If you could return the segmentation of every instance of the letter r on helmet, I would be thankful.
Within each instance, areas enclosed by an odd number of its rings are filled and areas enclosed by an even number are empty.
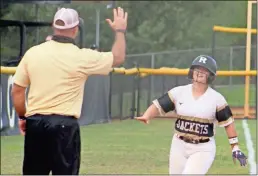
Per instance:
[[[205,64],[206,64],[206,62],[207,58],[203,57],[200,57],[199,62],[201,62]]]

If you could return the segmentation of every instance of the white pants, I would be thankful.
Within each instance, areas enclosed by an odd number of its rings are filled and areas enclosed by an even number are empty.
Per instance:
[[[216,151],[216,147],[214,138],[210,138],[212,139],[208,142],[206,143],[193,144],[187,143],[180,139],[175,134],[173,137],[170,151],[169,164],[169,174],[206,174],[211,166],[214,160]]]

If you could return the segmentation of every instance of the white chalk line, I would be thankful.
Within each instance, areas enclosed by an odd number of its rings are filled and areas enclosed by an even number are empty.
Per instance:
[[[244,130],[245,139],[246,141],[246,145],[248,152],[248,162],[250,167],[249,172],[250,174],[254,174],[258,173],[256,171],[255,154],[255,153],[252,140],[251,137],[250,130],[248,126],[247,120],[245,119],[243,120],[242,121],[242,126]]]

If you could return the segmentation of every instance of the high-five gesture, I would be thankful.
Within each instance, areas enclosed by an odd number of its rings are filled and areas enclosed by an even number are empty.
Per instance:
[[[126,11],[125,13],[124,10],[120,7],[116,8],[118,9],[113,9],[113,23],[110,19],[106,19],[106,20],[109,24],[111,28],[115,31],[126,31],[127,25],[127,19],[128,15]]]

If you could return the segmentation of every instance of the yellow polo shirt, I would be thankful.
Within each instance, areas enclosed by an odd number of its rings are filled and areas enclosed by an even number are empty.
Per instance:
[[[84,85],[89,75],[95,74],[106,75],[112,70],[113,58],[112,52],[100,52],[89,49],[81,49],[71,43],[59,42],[52,40],[30,48],[25,54],[18,66],[14,78],[14,83],[23,87],[29,87],[28,98],[28,102],[25,116],[27,117],[36,114],[42,114],[47,115],[52,114],[56,114],[72,116],[79,118],[81,114],[81,110],[83,99]]]

